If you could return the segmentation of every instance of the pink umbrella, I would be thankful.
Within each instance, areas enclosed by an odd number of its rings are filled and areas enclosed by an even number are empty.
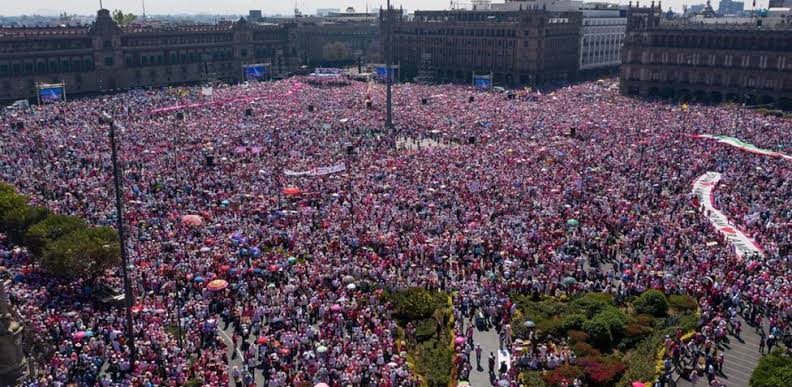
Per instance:
[[[299,188],[293,187],[288,187],[283,189],[283,192],[285,195],[294,196],[301,194],[301,190]]]
[[[207,284],[207,289],[213,291],[217,291],[222,290],[228,287],[228,282],[224,280],[220,279],[216,279],[211,281]]]
[[[203,218],[198,215],[184,215],[181,219],[183,224],[187,225],[188,226],[201,226],[203,223]]]
[[[339,304],[335,304],[330,307],[331,311],[336,312],[342,311],[341,310],[341,306]]]
[[[463,344],[465,342],[465,338],[461,336],[457,336],[459,337],[456,337],[455,342],[457,344]]]
[[[635,381],[633,382],[632,383],[632,387],[645,387],[645,384],[643,382]]]
[[[319,383],[314,386],[315,387],[330,387],[325,383]]]

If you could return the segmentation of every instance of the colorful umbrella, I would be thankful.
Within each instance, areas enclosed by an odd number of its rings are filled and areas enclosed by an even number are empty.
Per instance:
[[[576,226],[580,223],[579,222],[577,219],[571,218],[567,220],[567,225],[572,226]]]
[[[276,272],[280,270],[280,266],[273,264],[274,265],[270,265],[268,268],[270,272]]]
[[[203,219],[201,216],[197,215],[184,215],[181,219],[182,223],[189,226],[201,226],[203,223]]]
[[[341,310],[341,306],[339,304],[335,304],[330,307],[331,311],[336,312],[342,311]]]
[[[262,336],[263,337],[259,337],[256,342],[259,344],[266,344],[268,343],[268,339],[267,338]]]
[[[300,195],[301,194],[301,190],[299,188],[293,187],[288,187],[283,189],[283,192],[285,195],[292,196]]]
[[[316,349],[316,353],[321,354],[327,352],[328,348],[325,346],[321,345]]]
[[[465,342],[465,338],[461,336],[457,336],[459,337],[456,337],[455,342],[457,344],[463,344]]]
[[[219,291],[227,288],[229,284],[228,283],[227,281],[220,279],[217,279],[210,281],[207,286],[207,289],[213,291]]]

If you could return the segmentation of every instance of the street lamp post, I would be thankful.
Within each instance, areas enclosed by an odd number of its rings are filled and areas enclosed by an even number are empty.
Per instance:
[[[126,329],[131,356],[131,362],[134,363],[136,356],[135,339],[132,321],[132,306],[134,302],[134,296],[128,274],[128,255],[126,243],[123,215],[122,188],[121,173],[118,166],[117,147],[115,132],[116,124],[113,118],[107,113],[102,113],[102,120],[110,126],[110,130],[109,134],[111,149],[111,158],[113,167],[115,194],[116,209],[117,213],[117,226],[121,249],[122,269],[122,275],[125,289]]]
[[[387,16],[386,23],[387,21],[386,34],[385,60],[386,80],[386,120],[385,125],[386,129],[393,129],[392,116],[392,98],[391,59],[392,43],[391,45],[392,12],[390,2],[389,0],[387,2]]]

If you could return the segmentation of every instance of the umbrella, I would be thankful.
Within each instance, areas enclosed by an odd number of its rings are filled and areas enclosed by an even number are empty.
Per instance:
[[[569,286],[573,285],[577,283],[577,280],[573,277],[566,277],[560,282],[565,286]]]
[[[321,354],[327,352],[328,348],[325,346],[321,345],[316,349],[316,353]]]
[[[348,284],[354,282],[354,277],[350,275],[347,275],[342,278],[342,279],[344,283]]]
[[[279,354],[284,357],[289,355],[290,354],[290,350],[287,348],[283,348],[279,350]]]
[[[330,387],[325,383],[319,383],[314,386],[315,387]]]
[[[298,261],[297,260],[296,258],[292,256],[287,259],[287,262],[290,264],[294,264]]]
[[[207,289],[213,291],[217,291],[222,290],[228,287],[228,282],[224,280],[220,279],[216,279],[214,280],[209,282],[207,286]]]
[[[262,336],[263,337],[259,337],[256,342],[259,344],[266,344],[268,343],[268,339],[267,338]]]
[[[346,286],[347,291],[348,290],[354,290],[356,289],[356,285],[353,283],[351,283]]]
[[[202,247],[199,251],[203,253],[206,253],[212,250],[208,247],[204,246],[205,247]]]
[[[84,330],[86,331],[82,331],[76,332],[73,336],[73,338],[77,340],[81,340],[88,337],[92,337],[93,336],[93,332],[90,330]]]
[[[301,194],[301,190],[299,188],[293,187],[287,187],[283,189],[283,192],[285,195],[292,196],[300,195]]]
[[[230,265],[223,265],[220,267],[220,271],[225,272],[229,271],[231,269]]]
[[[223,200],[222,202],[221,200],[221,205],[224,206],[228,206],[230,204],[229,200]]]
[[[566,221],[567,225],[572,226],[576,226],[580,223],[579,222],[577,219],[571,218]]]
[[[274,273],[280,270],[280,266],[273,264],[274,265],[270,265],[268,268],[269,271]]]
[[[201,216],[197,215],[184,215],[181,219],[182,223],[189,226],[201,226],[203,223],[203,219]]]
[[[204,282],[204,278],[201,276],[196,276],[193,280],[194,282],[198,282],[199,283]]]
[[[523,322],[523,326],[529,328],[533,328],[535,327],[535,323],[534,322],[530,320],[525,320],[527,321]]]
[[[333,304],[330,309],[334,312],[338,312],[341,311],[341,306],[338,304]]]
[[[638,381],[633,381],[631,385],[633,387],[645,387],[645,383]]]
[[[465,338],[461,336],[457,336],[459,337],[456,337],[455,342],[457,344],[463,344],[465,342]]]

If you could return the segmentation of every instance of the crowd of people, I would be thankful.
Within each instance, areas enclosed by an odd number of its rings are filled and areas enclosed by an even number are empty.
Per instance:
[[[561,292],[606,291],[625,297],[652,288],[694,296],[706,308],[705,322],[738,308],[754,322],[769,323],[781,338],[792,323],[792,206],[792,164],[788,160],[750,153],[691,134],[727,134],[764,148],[792,154],[792,121],[731,106],[679,105],[628,98],[593,82],[515,98],[458,85],[429,86],[404,84],[394,86],[394,129],[384,129],[384,86],[358,82],[329,83],[293,78],[281,81],[218,87],[208,97],[198,88],[131,92],[4,112],[0,118],[0,179],[55,212],[80,216],[96,225],[116,224],[107,124],[99,123],[97,112],[107,112],[117,123],[135,303],[133,322],[137,356],[133,363],[122,309],[94,301],[83,282],[53,278],[40,270],[26,250],[0,242],[0,262],[14,281],[8,290],[12,305],[28,324],[39,366],[26,382],[31,386],[90,385],[156,385],[375,386],[418,385],[382,291],[416,286],[459,292],[453,305],[460,315],[479,314],[500,331],[509,324],[514,309],[508,295],[514,291],[554,294]],[[691,193],[693,181],[708,170],[722,173],[713,203],[763,248],[763,256],[741,257],[694,204]],[[122,290],[118,273],[109,272],[99,280]],[[546,351],[543,358],[512,359],[547,368]],[[211,291],[206,285],[217,278],[228,282],[228,288]],[[492,380],[517,385],[512,370]],[[326,173],[309,171],[342,165]],[[512,346],[510,331],[501,345]]]

